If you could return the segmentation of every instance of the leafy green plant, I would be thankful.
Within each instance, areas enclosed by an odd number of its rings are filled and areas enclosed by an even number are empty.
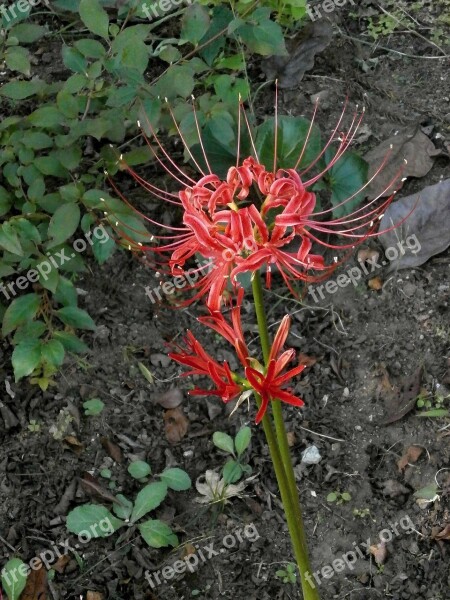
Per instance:
[[[138,493],[134,502],[121,494],[117,495],[111,512],[105,506],[93,504],[84,504],[72,510],[67,516],[66,526],[70,532],[79,535],[87,535],[91,538],[97,538],[108,537],[121,528],[126,526],[136,528],[149,546],[155,548],[178,545],[178,538],[167,524],[157,519],[148,519],[142,522],[143,518],[160,506],[166,497],[169,489],[176,491],[188,490],[192,484],[189,476],[184,470],[177,468],[168,468],[159,475],[159,480],[145,485]]]
[[[102,413],[105,405],[102,400],[96,398],[88,400],[83,403],[84,412],[86,416],[96,416]]]
[[[334,492],[329,493],[326,498],[328,503],[334,503],[338,505],[343,504],[350,501],[351,499],[351,494],[347,492],[334,491]]]
[[[28,430],[31,432],[36,433],[40,431],[41,427],[41,426],[36,420],[32,419],[29,423],[28,426]]]
[[[252,471],[251,467],[245,463],[245,453],[251,441],[251,429],[248,427],[242,427],[234,439],[226,433],[220,432],[215,432],[213,436],[213,442],[216,447],[232,457],[228,460],[223,468],[222,475],[226,484],[232,484],[238,482],[244,474],[250,474]]]
[[[446,401],[450,400],[450,395],[444,396],[440,394],[429,394],[425,391],[419,395],[416,401],[416,405],[419,410],[416,416],[423,417],[437,418],[440,417],[446,417],[450,416],[450,411],[445,406]]]
[[[124,167],[124,162],[134,167],[148,163],[153,156],[145,144],[132,142],[138,132],[137,120],[178,135],[170,114],[172,109],[185,139],[193,146],[198,141],[193,109],[186,101],[195,90],[197,97],[197,116],[202,130],[211,118],[231,123],[237,111],[239,97],[246,101],[251,89],[245,76],[246,56],[253,52],[263,55],[286,52],[282,28],[271,19],[271,7],[249,5],[237,15],[234,3],[222,2],[204,6],[195,3],[178,11],[182,16],[179,37],[168,40],[153,33],[168,17],[149,23],[142,4],[131,1],[120,3],[95,0],[56,0],[54,8],[62,20],[80,21],[87,35],[65,34],[61,55],[68,74],[65,80],[48,82],[34,75],[26,46],[50,34],[47,28],[31,22],[23,23],[30,13],[16,11],[20,18],[3,23],[0,40],[0,55],[8,69],[34,78],[27,80],[13,80],[0,86],[0,95],[11,113],[0,123],[0,143],[3,149],[0,159],[0,252],[0,317],[3,321],[2,334],[9,339],[14,348],[12,360],[16,381],[28,376],[44,390],[54,383],[53,378],[61,367],[67,353],[88,353],[88,347],[77,335],[77,330],[93,331],[96,326],[87,312],[80,308],[74,281],[86,268],[83,252],[70,245],[75,235],[82,233],[87,253],[91,253],[99,264],[104,263],[115,251],[114,229],[118,221],[127,226],[133,240],[141,243],[147,235],[144,225],[128,206],[105,192],[104,168],[113,176]],[[149,84],[146,74],[151,60],[163,72]],[[58,255],[67,256],[69,260],[55,262]],[[130,25],[131,17],[145,21]],[[170,99],[171,108],[164,102],[162,98]]]
[[[281,569],[277,570],[275,574],[277,578],[281,580],[284,584],[290,583],[295,584],[297,580],[297,570],[296,565],[292,563],[288,563],[285,569]]]

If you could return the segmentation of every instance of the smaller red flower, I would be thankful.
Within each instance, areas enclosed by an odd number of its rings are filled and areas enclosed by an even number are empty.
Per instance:
[[[295,355],[295,349],[290,349],[280,354],[287,337],[290,325],[290,320],[289,316],[285,316],[282,321],[275,337],[269,356],[266,372],[262,373],[255,369],[249,366],[245,368],[245,374],[248,381],[252,387],[261,397],[262,402],[256,417],[257,424],[262,420],[271,400],[278,400],[296,406],[303,406],[304,402],[288,390],[282,389],[282,386],[288,381],[303,371],[306,366],[300,365],[282,374],[282,372],[286,366]]]
[[[217,389],[207,390],[196,388],[189,393],[192,395],[216,395],[222,398],[225,403],[235,398],[244,391],[242,385],[236,383],[234,376],[226,361],[220,364],[210,356],[194,336],[189,330],[185,339],[186,349],[179,348],[180,352],[173,352],[169,353],[169,357],[181,364],[192,368],[183,374],[183,376],[194,375],[202,375],[207,376],[212,380]]]

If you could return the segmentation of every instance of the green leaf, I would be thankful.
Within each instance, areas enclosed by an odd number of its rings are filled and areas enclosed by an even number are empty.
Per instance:
[[[91,32],[105,39],[109,39],[109,18],[107,12],[103,9],[98,0],[81,0],[79,6],[79,14],[81,19],[88,29]]]
[[[29,77],[31,73],[31,67],[30,58],[28,50],[19,46],[14,46],[7,49],[4,59],[7,66],[10,70],[17,71]]]
[[[67,68],[76,73],[85,74],[86,72],[88,62],[86,58],[79,51],[74,48],[67,46],[63,46],[62,51],[62,55],[64,64]]]
[[[310,126],[310,121],[301,117],[279,116],[278,121],[277,158],[276,168],[294,168],[303,151],[304,146]],[[272,116],[257,128],[255,144],[260,161],[268,171],[273,171],[275,146],[275,120]],[[298,168],[311,164],[320,153],[321,149],[321,141],[319,128],[314,125]]]
[[[63,205],[55,212],[50,221],[48,229],[48,236],[52,241],[52,246],[58,245],[65,241],[74,234],[78,227],[80,219],[80,209],[78,205],[74,203],[69,203]]]
[[[99,41],[91,39],[82,39],[75,42],[74,46],[85,56],[91,58],[98,59],[103,57],[107,53],[104,47]]]
[[[15,348],[12,355],[12,364],[14,369],[15,379],[16,382],[22,378],[31,374],[41,362],[41,344],[40,340],[27,340],[19,343]]]
[[[7,83],[0,87],[0,95],[1,95],[14,100],[22,100],[30,97],[42,91],[46,86],[45,82],[39,81],[30,81],[28,82],[22,81],[20,82],[13,82]]]
[[[7,309],[4,316],[2,330],[3,336],[6,336],[20,325],[27,321],[31,321],[37,313],[41,301],[41,297],[35,293],[31,293],[22,296],[14,300]]]
[[[160,473],[160,479],[171,489],[177,491],[182,491],[190,489],[192,485],[192,482],[188,474],[183,470],[179,468],[170,468],[165,470],[161,475]]]
[[[133,502],[121,494],[117,494],[116,498],[122,505],[114,504],[113,511],[118,518],[128,521],[131,515],[133,508]]]
[[[49,128],[58,127],[64,124],[64,118],[60,111],[54,106],[46,106],[39,108],[30,114],[27,119],[30,123],[37,127]]]
[[[213,442],[216,447],[230,454],[234,454],[234,449],[235,451],[233,439],[227,434],[223,432],[215,432],[213,435]]]
[[[20,596],[26,585],[29,568],[23,561],[17,558],[12,558],[6,563],[1,572],[1,580],[2,586],[9,600],[19,600]]]
[[[192,93],[194,89],[195,83],[191,70],[185,66],[173,65],[168,70],[153,87],[154,93],[163,97],[168,97],[169,99],[173,99],[179,96],[183,98],[188,98]]]
[[[72,282],[66,278],[60,275],[57,287],[54,296],[55,301],[64,306],[77,306],[77,293],[75,288]]]
[[[56,316],[65,324],[77,329],[84,329],[95,330],[96,327],[94,322],[87,312],[82,309],[72,306],[68,306],[60,309],[55,312]]]
[[[45,27],[36,24],[28,23],[20,24],[13,27],[10,31],[10,36],[13,36],[18,39],[19,43],[26,43],[30,44],[35,42],[41,38],[48,33],[48,29]]]
[[[138,526],[138,528],[144,540],[150,547],[157,548],[165,547],[170,545],[171,546],[176,547],[179,543],[177,536],[175,535],[167,524],[159,520],[153,520],[151,519]]]
[[[217,35],[225,30],[233,19],[233,13],[228,7],[221,5],[218,6],[215,6],[212,12],[212,20],[210,26],[200,41],[200,46],[199,53],[200,57],[204,59],[209,66],[212,66],[214,60],[225,46],[226,42],[225,35]],[[213,41],[209,41],[216,36],[219,36]]]
[[[445,409],[431,409],[433,410],[429,410],[418,413],[416,416],[421,417],[427,417],[431,418],[438,417],[446,417],[450,416],[450,411]]]
[[[250,51],[265,56],[279,55],[286,56],[287,52],[284,39],[283,31],[279,24],[270,19],[271,8],[262,7],[257,9],[251,14],[246,17],[247,22],[236,22],[235,27],[229,28],[229,33],[236,32]]]
[[[113,237],[111,229],[107,228],[109,235],[108,239],[98,238],[99,237],[94,238],[92,247],[93,253],[97,261],[100,265],[105,263],[113,254],[117,247],[116,243]]]
[[[31,321],[25,323],[17,328],[16,332],[13,338],[13,345],[17,345],[21,342],[33,339],[37,339],[43,335],[43,333],[47,331],[47,327],[45,323],[41,321]]]
[[[83,408],[85,409],[85,416],[96,416],[100,414],[103,410],[105,406],[104,402],[97,398],[96,398],[85,401],[83,404]]]
[[[326,500],[331,503],[336,501],[338,497],[336,492],[332,492],[328,494]]]
[[[167,494],[167,485],[162,482],[155,482],[157,483],[152,483],[144,487],[138,494],[136,498],[134,507],[131,518],[131,522],[135,522],[142,518],[144,515],[158,507],[165,498]]]
[[[363,191],[350,200],[339,206],[335,206],[345,201],[358,191],[367,182],[368,174],[368,165],[364,159],[355,153],[347,150],[344,154],[330,170],[327,177],[331,191],[332,191],[331,202],[335,207],[333,211],[333,217],[338,218],[345,216],[354,211],[357,206],[364,198],[366,192]],[[325,159],[328,164],[336,152],[328,149],[325,154]]]
[[[436,483],[432,483],[416,491],[413,495],[415,498],[427,500],[431,501],[435,499],[438,494],[438,487]]]
[[[8,212],[11,206],[12,202],[12,197],[10,193],[2,186],[0,186],[0,216],[2,216]]]
[[[65,178],[66,174],[65,170],[58,159],[55,154],[50,155],[36,158],[34,161],[34,166],[44,175],[56,177],[61,178]]]
[[[17,232],[13,228],[9,222],[4,222],[0,229],[0,247],[2,247],[7,251],[11,253],[16,255],[23,256],[23,251]]]
[[[131,463],[128,467],[128,472],[133,478],[137,479],[141,479],[148,476],[151,472],[151,467],[147,462],[140,460]]]
[[[63,364],[65,352],[64,347],[60,341],[53,339],[41,345],[41,356],[44,361],[52,366],[59,367]]]
[[[226,483],[229,484],[236,483],[242,477],[243,471],[242,467],[237,461],[233,460],[228,460],[223,469],[223,477]]]
[[[207,8],[197,3],[193,3],[185,11],[182,20],[182,27],[180,37],[182,40],[186,40],[195,45],[203,38],[210,25],[210,19]]]
[[[126,523],[118,519],[104,506],[91,504],[85,504],[74,509],[67,515],[66,526],[69,532],[79,535],[81,533],[89,534],[91,538],[103,538],[107,537],[116,531]]]
[[[243,427],[238,433],[235,437],[235,445],[238,456],[241,456],[249,446],[251,439],[252,432],[250,427]]]
[[[22,141],[23,144],[28,147],[35,150],[39,150],[51,147],[53,146],[53,140],[46,134],[42,132],[34,131],[29,131],[23,132]]]
[[[85,353],[89,352],[88,346],[83,342],[74,334],[68,332],[58,331],[53,333],[54,338],[59,340],[67,351],[74,353]]]

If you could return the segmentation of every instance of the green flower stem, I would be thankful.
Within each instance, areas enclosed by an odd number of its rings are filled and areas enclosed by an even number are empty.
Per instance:
[[[305,575],[309,573],[310,579],[312,572],[309,560],[306,537],[295,478],[280,401],[272,401],[276,433],[276,438],[268,413],[264,417],[262,422],[271,455],[278,484],[296,560],[300,573],[304,600],[319,600],[317,588],[313,588]],[[264,360],[267,366],[270,351],[270,342],[263,299],[263,292],[260,273],[256,272],[253,276],[252,285],[254,301]]]

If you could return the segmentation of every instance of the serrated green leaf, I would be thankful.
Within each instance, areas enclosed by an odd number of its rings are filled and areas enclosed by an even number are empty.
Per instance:
[[[63,364],[65,353],[64,347],[60,341],[54,339],[49,341],[42,344],[41,349],[41,356],[44,361],[52,366],[59,367]]]
[[[86,72],[88,63],[86,58],[75,48],[67,46],[63,46],[62,51],[62,55],[64,64],[67,68],[76,73],[85,74]]]
[[[69,306],[61,308],[54,313],[63,323],[77,329],[84,329],[95,330],[96,327],[94,322],[87,312],[82,309],[72,306]]]
[[[76,335],[69,332],[58,331],[54,333],[54,338],[59,340],[67,351],[74,353],[86,353],[90,351],[87,345],[79,339]]]
[[[105,39],[109,39],[109,18],[107,13],[100,4],[99,0],[81,0],[79,6],[79,14],[81,19],[88,29],[91,32]]]
[[[151,519],[138,526],[138,528],[144,540],[150,547],[159,548],[169,546],[176,547],[179,543],[176,535],[172,531],[168,525],[159,520],[153,520]]]
[[[104,402],[97,398],[96,398],[85,401],[83,404],[83,408],[85,409],[85,415],[90,416],[96,416],[100,414],[103,410],[105,406]]]
[[[131,518],[131,522],[136,522],[149,512],[153,510],[159,506],[165,498],[167,494],[167,485],[162,482],[155,482],[157,483],[152,483],[144,487],[138,494],[136,498]]]
[[[0,95],[15,100],[22,100],[30,97],[42,91],[46,86],[45,82],[39,81],[30,81],[28,82],[23,81],[19,82],[13,82],[7,83],[0,87]]]
[[[49,224],[48,231],[48,236],[52,241],[52,246],[58,245],[70,238],[74,234],[78,227],[80,219],[80,209],[78,205],[74,203],[67,203],[58,208],[52,217]]]
[[[74,46],[85,56],[91,58],[97,59],[101,58],[106,55],[106,50],[102,44],[99,41],[91,39],[82,39],[75,42]]]
[[[180,36],[182,40],[186,40],[195,45],[203,38],[210,25],[210,18],[207,8],[197,3],[193,3],[185,10],[182,20],[182,27]]]
[[[122,520],[118,519],[104,506],[91,504],[86,504],[76,508],[69,513],[67,517],[66,524],[68,531],[75,534],[89,534],[91,538],[103,538],[107,537],[116,531],[125,524]]]
[[[192,485],[192,482],[188,474],[183,470],[179,468],[169,468],[160,474],[160,479],[171,489],[177,491],[182,491],[190,489]]]
[[[33,43],[40,39],[48,32],[47,28],[36,24],[30,23],[24,23],[13,26],[10,31],[10,35],[11,35],[18,39],[19,43]]]
[[[28,121],[36,127],[51,128],[56,126],[60,126],[64,124],[64,118],[60,111],[54,106],[45,106],[40,108],[39,108],[30,114],[27,118]]]
[[[7,335],[14,330],[20,325],[33,319],[37,312],[42,298],[38,294],[33,293],[24,295],[14,300],[7,309],[4,316],[2,330],[3,336]]]
[[[12,363],[16,382],[22,378],[31,374],[41,362],[41,340],[26,340],[19,343],[15,348],[12,355]]]

